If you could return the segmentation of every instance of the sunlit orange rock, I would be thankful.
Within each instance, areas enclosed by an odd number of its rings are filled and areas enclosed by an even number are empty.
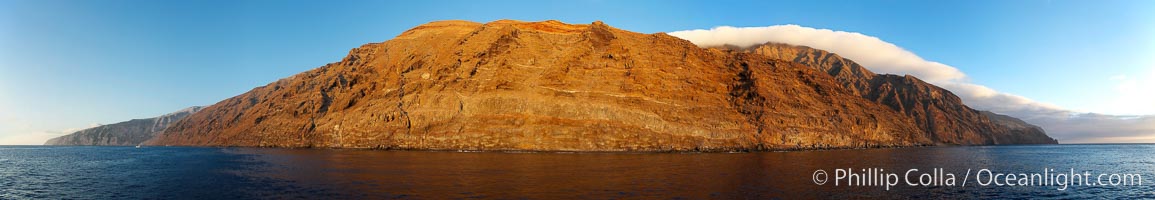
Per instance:
[[[825,74],[796,63],[771,59],[758,55],[699,48],[686,41],[663,34],[642,34],[616,29],[599,22],[587,25],[572,25],[555,21],[523,22],[504,20],[483,24],[461,21],[434,22],[414,28],[385,43],[368,44],[353,50],[344,60],[284,79],[218,103],[170,127],[154,144],[175,145],[383,148],[398,149],[541,150],[606,151],[643,150],[736,150],[881,146],[906,146],[931,143],[908,118],[883,106],[859,98]]]
[[[215,104],[169,127],[149,144],[157,145],[366,148],[444,150],[622,151],[725,151],[873,147],[930,145],[938,142],[903,111],[864,97],[862,93],[823,71],[789,60],[781,60],[761,54],[721,49],[705,49],[666,34],[643,34],[612,28],[598,21],[591,24],[567,24],[556,21],[528,22],[501,20],[484,24],[465,21],[439,21],[415,27],[388,41],[355,47],[344,60],[289,77]]]
[[[1047,136],[1041,128],[1011,117],[988,112],[980,112],[965,105],[960,98],[949,91],[909,75],[903,76],[873,73],[855,62],[832,53],[807,47],[775,43],[769,43],[739,50],[768,56],[772,58],[798,62],[824,72],[836,78],[845,87],[864,98],[887,106],[912,118],[919,127],[929,135],[926,135],[937,143],[970,145],[981,144],[1053,144],[1058,142]]]

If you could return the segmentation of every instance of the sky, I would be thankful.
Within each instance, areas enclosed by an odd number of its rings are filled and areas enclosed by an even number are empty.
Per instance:
[[[1060,0],[982,1],[616,1],[488,1],[481,5],[473,1],[305,1],[239,0],[171,1],[131,0],[89,1],[49,0],[0,0],[0,144],[42,144],[44,140],[93,126],[161,115],[191,106],[209,105],[281,78],[341,60],[351,49],[366,43],[385,41],[412,27],[435,20],[461,19],[482,22],[506,19],[537,21],[550,19],[583,24],[599,20],[618,28],[644,33],[696,30],[710,32],[724,26],[763,34],[763,40],[798,42],[802,45],[847,44],[826,49],[854,60],[864,60],[864,66],[876,71],[919,75],[937,73],[957,74],[929,81],[957,93],[972,107],[1008,114],[1038,124],[1063,143],[1100,142],[1155,142],[1155,40],[1155,1],[1066,1]],[[872,52],[891,52],[908,62],[901,64]],[[804,39],[786,38],[775,30],[805,35]],[[689,40],[698,43],[722,36],[708,34]]]

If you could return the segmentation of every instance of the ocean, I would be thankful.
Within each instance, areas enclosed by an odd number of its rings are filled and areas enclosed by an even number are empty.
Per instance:
[[[776,199],[919,198],[985,199],[989,198],[1116,199],[1155,198],[1155,144],[1103,144],[1096,145],[952,146],[936,147],[745,153],[576,153],[389,151],[339,149],[295,149],[172,147],[96,147],[0,146],[0,199]]]

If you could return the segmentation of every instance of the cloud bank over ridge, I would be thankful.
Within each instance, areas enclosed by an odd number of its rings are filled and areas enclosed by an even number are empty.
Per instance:
[[[1035,101],[1028,98],[1012,94],[1000,92],[991,88],[969,82],[965,73],[949,65],[923,59],[916,54],[879,38],[858,33],[806,27],[795,25],[777,25],[764,27],[734,27],[724,26],[706,30],[701,29],[670,32],[670,35],[688,40],[700,46],[711,46],[732,45],[747,47],[770,42],[807,46],[832,52],[852,60],[877,73],[898,74],[909,74],[949,90],[959,96],[967,105],[980,110],[987,110],[1019,118],[1042,127],[1053,137],[1065,143],[1151,142],[1155,142],[1155,115],[1129,116],[1106,115],[1090,113],[1080,113],[1049,104]]]
[[[881,73],[900,74],[910,74],[928,81],[965,79],[965,74],[953,67],[943,64],[925,60],[913,53],[878,38],[857,33],[812,28],[795,25],[780,25],[765,27],[735,27],[723,26],[708,30],[694,30],[671,32],[670,35],[689,40],[700,46],[709,46],[734,45],[746,47],[772,42],[800,45],[826,50],[838,49],[836,53],[843,57],[850,58],[865,66],[871,66],[870,70]]]

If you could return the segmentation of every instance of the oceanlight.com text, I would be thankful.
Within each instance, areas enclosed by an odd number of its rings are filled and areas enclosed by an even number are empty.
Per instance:
[[[931,186],[972,187],[1053,187],[1057,190],[1063,191],[1072,186],[1143,186],[1143,175],[1136,173],[1092,173],[1088,171],[1081,171],[1071,168],[1057,170],[1052,168],[1044,168],[1040,171],[1032,172],[1011,172],[986,169],[970,169],[955,171],[951,171],[941,168],[921,169],[889,170],[881,168],[839,168],[829,171],[822,169],[815,170],[811,177],[815,184],[819,185],[841,187],[858,187],[863,186],[881,187],[889,191],[892,187],[907,186]]]

